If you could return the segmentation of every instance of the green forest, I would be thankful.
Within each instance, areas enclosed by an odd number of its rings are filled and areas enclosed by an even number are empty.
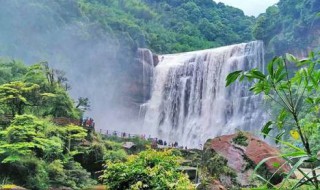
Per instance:
[[[308,58],[302,60],[298,58],[307,57],[307,52],[318,52],[320,29],[320,0],[281,0],[257,17],[247,16],[240,9],[208,0],[5,0],[0,3],[0,189],[33,189],[37,190],[56,189],[108,189],[112,190],[167,189],[178,190],[197,189],[209,189],[211,184],[220,179],[218,173],[224,176],[229,176],[234,189],[319,189],[318,175],[314,172],[300,181],[289,179],[293,172],[301,166],[309,166],[314,171],[319,169],[319,115],[319,92],[320,70],[319,53],[310,53]],[[155,148],[152,140],[136,137],[123,138],[103,135],[95,131],[94,127],[83,125],[82,121],[90,107],[90,100],[80,94],[76,98],[71,96],[70,90],[77,87],[70,85],[66,72],[78,67],[91,75],[105,74],[111,77],[118,77],[118,81],[113,81],[115,88],[123,89],[134,74],[133,62],[138,48],[147,48],[158,54],[174,53],[205,49],[262,39],[266,49],[267,74],[255,69],[248,71],[237,71],[228,75],[227,82],[228,86],[239,80],[258,81],[250,88],[254,93],[267,95],[275,114],[275,119],[267,123],[261,130],[265,137],[270,136],[273,130],[276,134],[275,143],[284,145],[282,157],[294,168],[282,176],[284,181],[279,188],[271,180],[278,174],[263,173],[263,163],[255,165],[249,161],[248,167],[256,171],[255,186],[243,187],[234,183],[236,176],[235,172],[226,166],[227,160],[211,151]],[[200,171],[193,180],[183,168],[196,168]],[[237,137],[241,142],[246,144],[247,138],[240,132]],[[123,146],[126,141],[133,142],[136,146],[132,149]],[[52,62],[62,65],[63,70],[58,70],[51,66]],[[100,73],[95,73],[91,67],[101,68]],[[111,62],[108,69],[104,64],[105,59]],[[120,91],[111,95],[120,99]],[[289,122],[292,128],[286,128],[284,122]],[[103,87],[104,83],[98,80],[98,84]],[[286,56],[273,58],[289,52]],[[81,65],[84,61],[89,65]],[[201,178],[201,184],[196,180]]]
[[[282,55],[287,52],[301,56],[301,52],[306,51],[311,51],[318,46],[319,42],[317,38],[319,34],[319,18],[318,14],[319,12],[320,2],[315,0],[299,0],[294,3],[289,0],[281,0],[276,6],[272,6],[267,9],[265,13],[261,14],[256,20],[253,30],[253,34],[255,38],[264,42],[267,48],[267,56],[269,59],[276,55]]]
[[[1,106],[0,110],[1,114],[0,149],[0,187],[7,189],[16,188],[15,184],[31,189],[43,189],[67,187],[73,189],[90,189],[95,185],[104,183],[111,189],[139,189],[143,186],[148,189],[166,188],[170,186],[173,189],[192,189],[193,186],[185,174],[180,173],[177,169],[182,159],[180,151],[156,151],[150,149],[151,142],[137,137],[123,139],[119,137],[105,137],[96,133],[92,127],[82,125],[79,120],[89,105],[87,100],[82,98],[74,101],[68,94],[64,76],[61,71],[52,69],[45,63],[41,63],[28,66],[20,62],[2,59],[0,63],[1,80],[0,87]],[[135,149],[125,150],[121,144],[125,141],[135,142]],[[57,122],[57,118],[64,118],[65,122]],[[107,164],[109,170],[103,171]]]

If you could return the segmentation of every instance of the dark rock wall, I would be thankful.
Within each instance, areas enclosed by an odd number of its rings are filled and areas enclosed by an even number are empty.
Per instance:
[[[137,50],[136,56],[133,62],[132,68],[129,76],[128,77],[128,86],[126,94],[128,94],[128,106],[133,109],[133,113],[138,114],[140,110],[141,106],[149,100],[151,96],[151,91],[153,78],[153,74],[154,67],[159,63],[158,55],[154,54],[148,49],[141,48]]]

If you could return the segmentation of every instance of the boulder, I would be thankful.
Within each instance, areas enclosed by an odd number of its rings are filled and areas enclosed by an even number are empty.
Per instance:
[[[236,174],[236,182],[241,186],[249,186],[253,184],[250,181],[250,177],[256,165],[266,158],[275,156],[279,156],[280,152],[275,148],[271,146],[262,140],[248,133],[240,132],[236,134],[220,136],[208,141],[205,146],[205,153],[209,150],[218,154],[223,157],[226,161],[227,166],[231,168]],[[285,164],[285,160],[279,157],[276,157],[269,160],[259,168],[258,173],[265,177],[269,177],[276,173],[271,180],[272,183],[277,184],[281,182],[283,178],[281,173],[286,173],[290,171],[290,165]],[[228,184],[225,184],[226,175],[221,175],[219,180],[224,186],[228,187]],[[280,170],[278,166],[282,166]]]

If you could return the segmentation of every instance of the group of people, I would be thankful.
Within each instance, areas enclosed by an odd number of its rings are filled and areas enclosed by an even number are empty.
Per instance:
[[[155,138],[154,140],[153,138],[153,145],[155,143],[159,145],[173,147],[178,148],[178,142],[170,143],[166,143],[168,142],[161,140],[163,139],[159,139]]]
[[[122,132],[106,130],[104,134],[107,136],[117,136],[122,138],[126,138],[139,137],[146,140],[152,141],[152,147],[156,148],[158,145],[170,147],[177,148],[182,148],[187,149],[187,147],[179,147],[178,142],[171,143],[167,143],[167,141],[161,139],[155,138],[151,138],[150,134],[148,139],[147,137],[146,139],[146,135],[137,135],[124,132]],[[101,133],[102,133],[101,129],[100,132]]]
[[[80,121],[80,125],[86,128],[94,128],[95,127],[95,123],[93,119],[91,118],[86,117],[85,119],[81,118]]]
[[[136,137],[136,135],[133,135],[129,133],[124,132],[112,131],[106,130],[106,132],[104,134],[108,136],[113,135],[113,136],[117,136],[123,138],[127,138]]]
[[[152,139],[150,135],[149,135],[148,139],[145,134],[140,135],[127,133],[125,132],[114,131],[106,130],[103,134],[107,136],[115,136],[123,138],[127,138],[140,137],[141,139],[148,140]],[[100,130],[101,135],[102,134],[102,130]]]

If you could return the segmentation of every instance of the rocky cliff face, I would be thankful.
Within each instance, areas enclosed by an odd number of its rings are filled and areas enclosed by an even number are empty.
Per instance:
[[[272,60],[271,59],[275,56],[281,56],[285,54],[285,53],[289,53],[292,54],[301,59],[307,57],[310,51],[319,51],[320,49],[320,23],[316,23],[312,30],[306,31],[304,31],[304,35],[299,37],[302,40],[297,40],[292,42],[288,37],[283,34],[282,33],[277,35],[269,42],[265,43],[266,45],[266,52],[265,57],[266,61]]]
[[[139,113],[140,107],[150,99],[153,77],[153,73],[154,67],[158,64],[159,60],[157,55],[152,53],[149,49],[140,48],[139,50],[138,48],[136,55],[130,74],[130,76],[128,76],[128,89],[126,94],[128,94],[129,99],[128,103],[130,107],[135,111],[132,112],[136,113]]]
[[[256,165],[264,159],[270,157],[280,155],[279,151],[275,148],[269,145],[265,142],[247,133],[239,132],[239,133],[230,135],[226,135],[215,138],[207,141],[204,147],[204,155],[210,155],[208,156],[204,156],[205,162],[203,163],[211,163],[205,160],[211,160],[215,158],[219,155],[220,159],[224,159],[226,165],[234,172],[223,173],[217,177],[224,186],[228,188],[232,187],[232,185],[237,184],[240,186],[248,186],[255,185],[250,183],[250,177]],[[286,162],[282,158],[276,157],[267,161],[261,168],[258,172],[261,176],[270,177],[273,173],[277,173],[273,177],[271,181],[272,183],[277,184],[281,182],[283,177],[282,178],[281,173],[286,173],[290,171],[290,167],[284,163]],[[213,167],[207,164],[207,168]],[[283,167],[279,170],[279,165]],[[211,164],[215,164],[214,162]]]

